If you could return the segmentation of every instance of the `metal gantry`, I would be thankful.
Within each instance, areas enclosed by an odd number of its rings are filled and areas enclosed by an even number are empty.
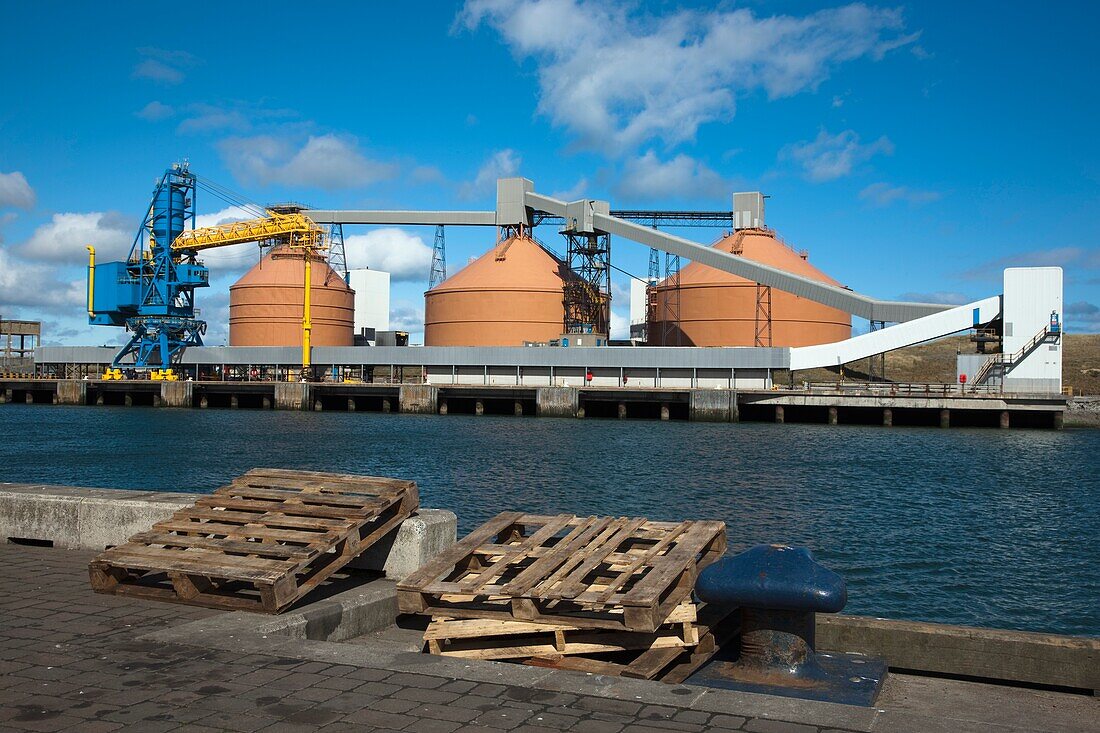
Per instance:
[[[885,370],[885,353],[869,356],[868,359],[868,381],[886,381]],[[870,320],[870,331],[873,332],[884,329],[886,325],[884,321]]]
[[[666,252],[664,266],[665,271],[663,308],[660,319],[662,323],[661,346],[681,346],[683,333],[680,324],[680,274],[681,260],[680,255]]]
[[[771,347],[773,343],[772,328],[772,287],[756,283],[755,335],[754,345],[758,347]]]
[[[429,276],[429,282],[428,286],[429,290],[434,288],[447,279],[445,244],[445,234],[443,225],[437,225],[435,233],[432,261]]]
[[[610,236],[606,234],[588,233],[581,234],[569,232],[564,234],[567,240],[567,264],[573,276],[564,283],[564,302],[565,308],[564,333],[583,333],[610,334]]]

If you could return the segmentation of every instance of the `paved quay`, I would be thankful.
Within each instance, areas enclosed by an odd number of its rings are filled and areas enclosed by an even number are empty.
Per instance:
[[[93,593],[88,585],[86,568],[91,552],[3,544],[0,551],[0,731],[302,731],[490,731],[595,733],[740,730],[758,733],[823,733],[827,731],[966,731],[1100,730],[1100,705],[1096,698],[1052,692],[892,675],[875,711],[751,695],[705,709],[703,688],[674,687],[636,681],[610,681],[624,695],[609,698],[607,678],[556,672],[559,690],[523,686],[530,668],[504,666],[503,684],[462,678],[446,660],[405,654],[405,670],[388,668],[381,644],[375,653],[367,639],[349,645],[256,637],[210,645],[198,636],[176,643],[141,639],[153,633],[166,637],[188,624],[213,625],[227,614],[175,604],[155,603]],[[796,711],[792,722],[758,712],[774,703],[774,710]]]

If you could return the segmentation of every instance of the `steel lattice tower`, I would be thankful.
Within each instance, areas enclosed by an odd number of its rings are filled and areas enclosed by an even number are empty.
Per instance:
[[[350,279],[347,263],[342,224],[335,223],[330,226],[330,236],[329,263],[330,267],[344,279],[345,283],[349,283]]]
[[[446,265],[445,242],[444,225],[437,225],[435,234],[432,260],[429,278],[428,289],[434,288],[441,283],[447,278]]]

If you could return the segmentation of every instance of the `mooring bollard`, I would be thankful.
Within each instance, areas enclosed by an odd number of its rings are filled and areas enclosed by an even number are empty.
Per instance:
[[[816,613],[836,613],[844,608],[847,598],[845,579],[816,562],[808,549],[779,545],[758,545],[738,555],[718,561],[701,572],[695,590],[702,601],[741,609],[740,645],[734,660],[717,659],[687,681],[692,683],[738,690],[870,706],[878,692],[886,672],[885,662],[857,655],[821,654],[815,651]]]

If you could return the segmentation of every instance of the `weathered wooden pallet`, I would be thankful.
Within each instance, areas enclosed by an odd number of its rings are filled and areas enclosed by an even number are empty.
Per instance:
[[[550,516],[505,512],[494,518],[398,584],[398,598],[401,611],[456,618],[517,620],[591,628],[655,632],[678,604],[690,595],[698,571],[723,555],[726,544],[724,523],[713,521],[656,522],[640,518],[582,517],[566,514]]]
[[[284,610],[396,527],[418,507],[418,491],[415,482],[388,478],[276,469],[253,469],[210,495],[199,496],[194,505],[177,511],[172,517],[98,555],[88,566],[93,590],[216,608],[277,613]]]
[[[695,604],[688,601],[677,606],[664,625],[651,633],[597,629],[590,629],[542,623],[488,619],[462,619],[434,618],[425,631],[424,637],[430,654],[487,660],[523,659],[528,657],[545,655],[564,656],[608,653],[632,650],[675,649],[677,654],[699,643],[699,630],[695,624]]]
[[[726,643],[736,634],[739,627],[739,617],[731,609],[712,606],[702,606],[696,627],[699,642],[690,647],[655,646],[633,654],[605,655],[619,659],[566,656],[557,652],[538,655],[522,660],[526,665],[640,679],[656,679],[671,684],[681,683],[704,664]]]

